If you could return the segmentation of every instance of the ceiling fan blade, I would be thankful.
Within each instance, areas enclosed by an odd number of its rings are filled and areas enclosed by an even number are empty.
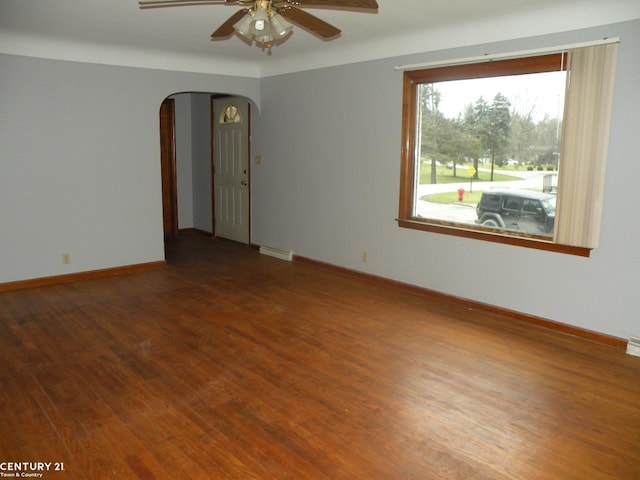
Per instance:
[[[224,38],[228,37],[234,33],[234,29],[233,26],[243,17],[248,13],[248,9],[243,9],[236,12],[219,27],[211,36],[212,39],[217,39]]]
[[[141,9],[159,8],[166,7],[199,5],[216,4],[233,4],[243,0],[141,0],[138,2]]]
[[[341,30],[325,22],[317,17],[297,8],[289,6],[286,6],[278,10],[282,16],[301,27],[314,33],[323,38],[328,39],[336,36],[340,34]]]
[[[279,0],[273,3],[278,3],[281,1],[285,1],[293,5],[304,7],[308,6],[346,8],[352,8],[376,10],[378,9],[378,4],[376,0]]]

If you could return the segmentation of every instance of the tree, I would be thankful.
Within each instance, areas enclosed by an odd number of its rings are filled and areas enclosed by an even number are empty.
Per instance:
[[[478,156],[477,154],[481,149],[481,145],[479,140],[469,129],[462,118],[455,119],[446,119],[442,125],[438,150],[442,158],[443,157],[449,162],[451,162],[453,167],[453,176],[457,177],[457,164],[461,163],[470,158],[474,159]]]
[[[489,117],[488,129],[486,139],[486,145],[491,157],[491,173],[490,180],[494,181],[494,169],[496,161],[506,152],[509,144],[511,125],[510,102],[503,94],[497,93],[489,110]]]
[[[477,149],[470,156],[473,160],[473,165],[475,170],[474,179],[478,179],[479,165],[479,159],[485,156],[486,148],[485,146],[488,133],[488,128],[489,106],[482,96],[472,105],[468,105],[465,110],[464,119],[465,130],[468,134],[476,139],[475,145]]]
[[[561,122],[556,118],[550,118],[545,115],[544,119],[537,123],[535,129],[535,134],[533,144],[533,148],[535,152],[535,160],[538,165],[553,165],[557,167],[557,163],[560,146],[560,136]]]
[[[533,162],[535,153],[532,147],[535,143],[536,126],[532,119],[532,111],[522,114],[512,111],[511,118],[510,156],[520,164],[529,164]]]
[[[457,176],[456,165],[468,158],[474,158],[478,157],[480,143],[476,135],[470,132],[463,119],[446,119],[439,109],[441,95],[439,91],[435,89],[433,84],[424,84],[421,88],[419,97],[420,107],[420,121],[421,129],[420,136],[421,158],[430,159],[430,184],[437,184],[437,163],[446,164],[451,163],[453,168],[453,177]]]
[[[439,111],[439,106],[441,95],[435,88],[433,84],[420,84],[418,100],[420,115],[420,159],[422,162],[422,157],[427,157],[431,159],[431,184],[437,184],[437,160],[439,156],[438,147],[438,139],[441,125],[444,121],[444,117]]]

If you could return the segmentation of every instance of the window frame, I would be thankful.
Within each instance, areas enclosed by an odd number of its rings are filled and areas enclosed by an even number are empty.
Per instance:
[[[494,77],[509,75],[539,73],[566,70],[563,53],[550,54],[466,64],[405,71],[403,75],[402,138],[401,153],[401,168],[398,224],[399,227],[507,244],[588,257],[591,252],[590,248],[559,244],[547,237],[531,235],[519,235],[469,225],[413,216],[415,192],[416,158],[417,90],[418,84],[455,80]]]

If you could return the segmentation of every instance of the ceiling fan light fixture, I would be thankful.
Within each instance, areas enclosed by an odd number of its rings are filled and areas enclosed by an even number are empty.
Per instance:
[[[254,36],[264,36],[269,34],[270,28],[268,13],[267,11],[259,9],[255,13],[253,17],[253,24],[252,28]]]
[[[283,37],[287,35],[292,29],[293,25],[287,21],[280,14],[276,13],[270,18],[271,28],[273,33],[275,37]]]
[[[255,38],[256,43],[263,47],[265,46],[269,48],[271,48],[271,46],[274,40],[271,34],[269,34],[264,36]]]
[[[233,25],[233,29],[239,34],[251,40],[252,36],[251,30],[253,23],[253,18],[250,14],[246,14],[248,15],[243,16],[240,20]]]

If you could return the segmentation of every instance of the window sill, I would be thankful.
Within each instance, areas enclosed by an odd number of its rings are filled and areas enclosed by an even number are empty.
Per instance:
[[[558,244],[546,239],[534,237],[523,237],[498,233],[455,225],[434,223],[427,222],[421,219],[397,219],[399,227],[467,238],[517,246],[585,257],[590,257],[591,248],[580,247]]]

